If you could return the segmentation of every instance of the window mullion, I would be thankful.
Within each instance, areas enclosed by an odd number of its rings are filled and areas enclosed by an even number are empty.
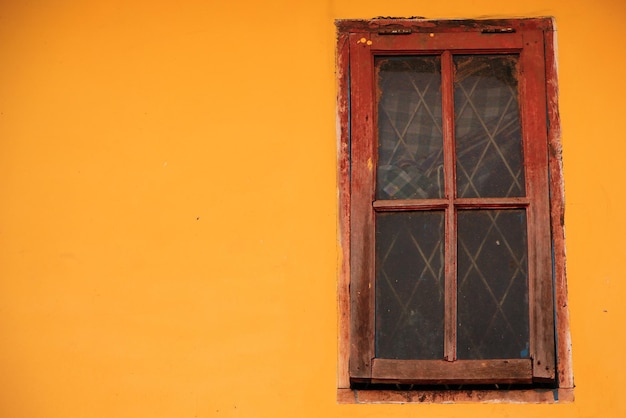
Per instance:
[[[452,55],[450,51],[444,51],[441,58],[442,72],[442,105],[444,148],[445,196],[448,202],[446,210],[445,245],[445,307],[444,326],[445,330],[444,337],[444,358],[449,361],[456,360],[457,305],[456,258],[457,241],[456,226],[456,211],[454,207],[455,191],[455,168],[454,119],[454,103],[453,66]]]

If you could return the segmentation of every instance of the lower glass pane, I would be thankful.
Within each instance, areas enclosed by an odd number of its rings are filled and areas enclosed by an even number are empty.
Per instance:
[[[444,211],[420,211],[410,212],[378,213],[376,219],[376,357],[390,359],[443,359],[444,325]]]
[[[459,359],[480,359],[529,358],[529,330],[526,213],[522,208],[513,210],[471,210],[459,211],[457,219],[458,233],[458,256],[457,275],[458,302],[457,355]]]

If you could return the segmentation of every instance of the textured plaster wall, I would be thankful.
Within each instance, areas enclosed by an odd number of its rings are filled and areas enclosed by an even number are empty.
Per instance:
[[[623,392],[626,303],[623,238],[626,234],[623,156],[626,152],[623,132],[626,52],[623,31],[626,3],[618,0],[530,0],[522,2],[470,1],[262,1],[62,1],[0,2],[0,416],[9,418],[138,417],[376,417],[618,417],[626,415]],[[568,264],[576,402],[562,405],[337,405],[336,400],[337,331],[336,289],[339,247],[337,243],[334,19],[380,16],[468,17],[555,16],[558,29],[561,105],[565,173]]]

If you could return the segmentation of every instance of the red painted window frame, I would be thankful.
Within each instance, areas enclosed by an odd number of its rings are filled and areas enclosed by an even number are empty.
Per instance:
[[[560,137],[556,99],[556,69],[553,44],[553,24],[550,18],[472,21],[443,21],[380,19],[365,21],[337,21],[338,33],[339,116],[340,128],[340,219],[343,259],[339,285],[340,333],[339,388],[349,388],[352,382],[439,384],[526,383],[553,381],[561,388],[573,388],[570,367],[568,322],[567,317],[562,216],[563,212],[563,193],[561,180]],[[443,65],[451,65],[451,53],[519,53],[523,75],[520,79],[520,100],[526,173],[527,198],[517,202],[500,200],[463,203],[448,192],[442,202],[432,202],[447,208],[447,240],[454,239],[454,207],[479,205],[497,208],[524,207],[528,209],[531,360],[494,360],[484,361],[456,360],[454,348],[456,307],[454,301],[456,290],[454,280],[456,257],[452,245],[447,245],[446,272],[446,332],[445,355],[451,361],[391,360],[375,359],[373,346],[374,312],[374,192],[376,124],[373,64],[375,55],[441,53]],[[444,123],[447,140],[445,147],[453,147],[453,122]],[[452,106],[452,91],[443,91],[444,106]],[[448,184],[453,184],[453,170],[447,169]],[[452,161],[445,161],[446,167],[452,167]]]

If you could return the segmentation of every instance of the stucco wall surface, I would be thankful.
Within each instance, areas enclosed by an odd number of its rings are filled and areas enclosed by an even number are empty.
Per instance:
[[[624,116],[626,44],[623,32],[626,4],[619,0],[534,0],[511,2],[450,0],[445,2],[348,0],[309,1],[62,1],[0,2],[0,416],[10,418],[139,417],[543,417],[626,417],[623,390],[626,309],[624,272],[626,224],[621,212],[625,204],[623,162],[626,146],[621,126]],[[337,238],[335,19],[382,16],[453,18],[555,16],[557,27],[566,206],[567,262],[576,401],[568,404],[342,405],[336,404],[337,330],[336,291],[340,249]]]

